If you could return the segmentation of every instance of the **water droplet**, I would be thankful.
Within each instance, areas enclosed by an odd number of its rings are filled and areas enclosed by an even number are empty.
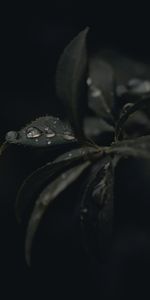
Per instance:
[[[49,146],[52,142],[53,141],[48,141],[47,143]]]
[[[11,142],[12,142],[17,139],[18,133],[15,131],[9,131],[6,135],[5,139],[6,137],[6,141]]]
[[[42,135],[40,134],[42,134],[40,130],[34,127],[30,127],[26,130],[26,134],[28,138],[36,138],[40,136]]]
[[[38,139],[35,139],[35,142],[38,142]]]
[[[72,136],[70,132],[66,132],[65,134],[64,132],[64,139],[69,140],[74,140],[75,138],[76,137]]]
[[[45,128],[46,136],[46,137],[51,138],[55,136],[56,134],[48,127]]]
[[[71,157],[72,157],[72,153],[69,153],[68,156]]]

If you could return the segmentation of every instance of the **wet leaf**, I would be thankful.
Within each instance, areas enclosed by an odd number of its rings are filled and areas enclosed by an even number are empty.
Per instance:
[[[91,158],[97,151],[98,150],[91,147],[83,147],[81,148],[75,149],[65,153],[61,155],[55,160],[41,167],[35,171],[26,178],[21,186],[17,195],[16,204],[15,206],[16,214],[18,221],[20,222],[28,207],[32,204],[33,204],[33,200],[35,200],[36,195],[40,192],[43,186],[45,187],[47,183],[48,182],[58,176],[60,172],[62,172],[68,168],[81,161],[85,161],[91,159]]]
[[[110,64],[109,64],[103,60],[95,56],[90,59],[89,66],[89,76],[87,82],[87,83],[89,87],[88,97],[89,107],[96,115],[107,120],[112,123],[113,122],[113,118],[112,113],[113,115],[114,99],[114,92],[115,88],[114,79],[114,75],[113,70]]]
[[[117,154],[122,156],[123,157],[128,157],[142,158],[149,159],[150,157],[150,135],[139,137],[135,139],[121,141],[119,142],[113,143],[109,149],[107,151],[108,154]]]
[[[71,184],[89,167],[91,161],[87,161],[64,172],[60,175],[43,190],[37,200],[30,218],[27,230],[26,240],[25,251],[27,264],[30,265],[31,251],[33,240],[39,225],[44,214],[48,207],[56,198],[59,194],[63,191]]]
[[[87,62],[86,38],[89,28],[87,28],[80,32],[71,42],[65,49],[62,55],[59,60],[56,75],[56,91],[58,96],[64,103],[68,111],[70,121],[76,133],[80,138],[82,131],[82,123],[86,108],[87,104],[86,103],[86,99],[85,95],[86,89]]]
[[[63,122],[58,118],[51,116],[44,116],[46,117],[41,117],[39,118],[27,125],[19,131],[18,132],[14,131],[11,131],[6,134],[6,141],[9,143],[18,144],[33,147],[48,147],[53,149],[59,146],[75,143],[77,143],[77,141],[72,131],[71,127],[67,123]]]

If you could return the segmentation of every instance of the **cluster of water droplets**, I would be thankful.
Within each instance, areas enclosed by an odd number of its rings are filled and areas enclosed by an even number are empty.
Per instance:
[[[56,133],[48,127],[45,127],[44,132],[43,132],[39,129],[36,127],[29,127],[28,129],[27,127],[26,134],[27,138],[30,139],[35,139],[35,142],[38,142],[40,137],[43,135],[45,135],[45,136],[48,140],[47,139],[47,144],[50,145],[52,143],[51,138],[54,138],[56,135]]]
[[[54,130],[49,127],[48,126],[43,129],[45,130],[40,130],[40,129],[34,126],[33,126],[26,129],[26,135],[28,139],[35,139],[36,142],[38,142],[38,138],[39,138],[43,135],[48,139],[47,143],[50,144],[52,143],[52,139],[57,136],[62,138],[67,141],[70,141],[75,140],[75,136],[73,135],[71,131],[67,130],[63,132],[56,132],[54,132],[59,130]],[[58,120],[54,120],[53,123],[54,126],[52,127],[56,127],[57,121]],[[61,130],[62,131],[62,127]]]

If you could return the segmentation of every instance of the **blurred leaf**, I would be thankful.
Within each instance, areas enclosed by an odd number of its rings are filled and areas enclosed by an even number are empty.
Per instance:
[[[91,147],[84,147],[76,149],[75,149],[65,153],[53,161],[43,166],[35,171],[26,178],[21,186],[17,195],[15,210],[16,208],[16,214],[18,221],[22,221],[21,220],[29,205],[33,204],[33,200],[35,200],[36,195],[40,192],[42,188],[46,186],[47,183],[55,177],[59,175],[60,172],[62,172],[76,163],[79,163],[79,161],[85,161],[91,158],[97,151],[97,150]]]
[[[48,207],[56,198],[59,194],[63,191],[71,184],[88,168],[91,163],[90,161],[87,161],[64,172],[60,175],[43,190],[37,200],[30,218],[27,230],[26,240],[25,251],[27,264],[30,265],[31,251],[33,240],[39,225],[44,214]]]
[[[150,134],[150,120],[147,116],[143,111],[137,111],[132,115],[130,116],[124,125],[123,138],[123,139],[134,138],[141,136]]]
[[[102,59],[103,59],[112,66],[115,74],[116,84],[119,85],[126,85],[129,81],[130,80],[135,78],[144,79],[150,78],[150,65],[147,63],[145,63],[134,58],[127,56],[120,52],[109,49],[104,49],[100,51],[99,52],[98,56]]]
[[[150,99],[149,97],[145,97],[143,98],[134,104],[133,103],[129,103],[125,104],[121,112],[120,117],[116,125],[116,133],[115,131],[116,140],[119,139],[125,123],[132,114],[138,110],[142,109],[143,108],[147,105],[150,105]]]
[[[114,92],[115,88],[114,79],[114,74],[111,65],[96,56],[90,59],[89,66],[89,76],[87,82],[87,83],[89,87],[88,99],[89,103],[89,107],[96,115],[109,121],[109,122],[113,122],[113,118],[112,113],[113,115],[114,99]]]
[[[87,28],[79,33],[71,42],[65,49],[59,60],[56,75],[56,91],[58,96],[64,103],[68,111],[69,118],[74,129],[78,137],[81,137],[82,131],[82,123],[86,108],[86,99],[85,95],[86,89],[87,62],[86,38],[89,28]]]
[[[128,83],[127,88],[128,86],[128,95],[135,96],[137,98],[142,96],[147,95],[149,94],[150,96],[150,82],[149,80],[145,80],[134,78],[136,79],[131,79]]]
[[[105,120],[95,117],[86,117],[84,121],[84,130],[86,137],[88,137],[94,140],[95,141],[99,141],[102,136],[103,138],[103,135],[107,133],[107,132],[111,134],[111,135],[113,139],[114,131],[114,127],[106,122]]]
[[[132,157],[149,159],[150,157],[150,135],[139,137],[135,139],[121,141],[119,142],[113,143],[109,149],[107,151],[108,154],[115,154],[120,155],[124,157]]]
[[[114,170],[119,158],[117,155],[112,161],[110,157],[105,157],[98,163],[93,166],[86,185],[82,200],[81,209],[81,223],[83,235],[84,246],[86,250],[90,256],[96,255],[99,260],[100,250],[105,249],[106,243],[110,242],[112,234],[113,227],[114,209],[113,197],[114,175]]]
[[[77,143],[77,141],[72,131],[71,127],[67,123],[63,122],[58,118],[51,116],[44,116],[46,117],[41,117],[32,122],[24,127],[19,132],[11,131],[6,134],[6,141],[10,143],[17,144],[19,144],[32,147],[47,147],[54,150],[54,148],[59,147],[57,146],[63,145]]]

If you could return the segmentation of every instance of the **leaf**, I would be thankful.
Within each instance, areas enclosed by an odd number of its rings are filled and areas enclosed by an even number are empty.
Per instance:
[[[131,79],[139,78],[140,79],[145,79],[150,78],[150,65],[148,64],[133,58],[129,56],[125,56],[123,53],[116,51],[112,49],[104,49],[99,52],[99,57],[104,60],[112,66],[115,74],[116,84],[125,86]]]
[[[31,251],[33,240],[39,225],[44,214],[48,207],[56,198],[59,194],[63,191],[71,184],[89,167],[91,161],[87,161],[64,172],[60,175],[43,190],[38,198],[36,202],[28,225],[26,239],[25,248],[26,260],[28,264],[30,266]]]
[[[41,117],[32,122],[24,127],[19,132],[11,131],[6,134],[6,141],[10,143],[33,147],[48,147],[53,149],[60,146],[65,145],[69,145],[74,143],[78,143],[75,137],[69,124],[63,122],[58,118],[51,116],[44,116],[46,117]]]
[[[84,123],[84,130],[86,137],[87,137],[97,142],[97,143],[102,142],[103,144],[103,140],[105,134],[106,136],[106,133],[110,134],[110,139],[112,142],[114,135],[114,127],[106,122],[105,120],[95,117],[86,117]]]
[[[134,104],[132,103],[128,103],[125,105],[124,106],[121,112],[119,120],[116,125],[116,128],[115,137],[117,141],[119,139],[125,123],[132,114],[138,110],[139,110],[143,108],[147,105],[150,105],[150,99],[149,97],[145,97],[143,98]]]
[[[114,92],[115,88],[114,81],[114,75],[113,70],[110,64],[109,64],[105,61],[95,56],[90,59],[89,68],[89,76],[87,82],[87,83],[89,87],[88,97],[89,107],[96,115],[107,120],[112,123],[113,123],[113,117],[114,97]]]
[[[90,159],[97,151],[98,150],[91,147],[83,147],[81,148],[75,149],[65,153],[65,154],[61,155],[56,159],[54,161],[47,164],[41,167],[35,171],[26,178],[21,186],[17,195],[16,203],[15,208],[17,218],[19,222],[20,222],[28,207],[32,204],[36,196],[47,183],[55,177],[59,175],[60,172],[62,172],[68,168],[81,161],[85,161]]]
[[[116,93],[118,97],[121,101],[119,102],[126,102],[127,98],[128,100],[128,102],[136,102],[143,98],[144,97],[150,97],[150,81],[148,80],[141,79],[137,78],[131,78],[126,85],[121,85],[117,86]]]
[[[56,92],[58,96],[64,103],[68,111],[69,118],[72,125],[78,137],[82,137],[80,136],[83,135],[82,128],[82,124],[83,118],[86,108],[86,99],[85,95],[86,89],[86,84],[87,62],[86,39],[89,28],[87,28],[80,32],[71,42],[65,49],[59,60],[57,68],[56,77]]]
[[[146,114],[147,113],[145,113],[141,111],[137,111],[132,115],[130,116],[124,125],[123,138],[124,139],[134,138],[139,137],[141,136],[150,134],[150,120]]]
[[[146,136],[138,137],[138,138],[130,140],[126,140],[114,143],[111,146],[107,151],[108,154],[115,154],[120,155],[124,157],[130,157],[150,159],[150,135],[148,135]]]
[[[128,88],[128,95],[134,97],[138,98],[139,97],[147,95],[150,95],[150,81],[148,80],[144,80],[136,78],[134,79],[133,79],[129,81],[127,86]]]
[[[99,163],[95,165],[90,174],[87,183],[83,197],[81,207],[81,224],[83,236],[84,246],[86,250],[90,256],[95,256],[99,259],[100,254],[100,250],[105,249],[106,245],[110,240],[112,235],[114,214],[113,192],[114,180],[114,170],[119,158],[117,155],[112,161],[110,157],[104,157]]]

